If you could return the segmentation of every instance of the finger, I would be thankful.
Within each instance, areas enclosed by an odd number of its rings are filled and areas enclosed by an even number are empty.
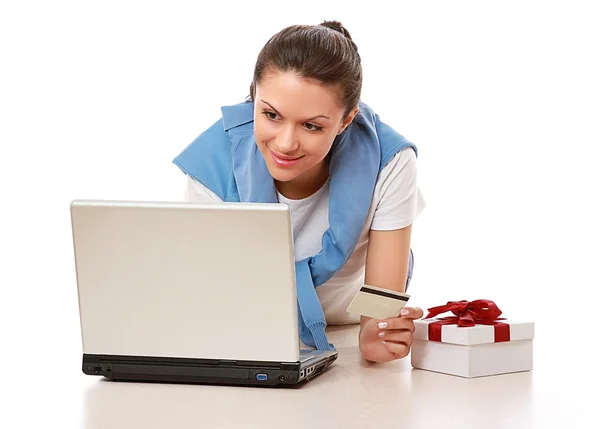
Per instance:
[[[413,319],[400,317],[401,318],[396,318],[384,320],[378,323],[379,329],[384,330],[406,330],[412,332],[415,330]]]
[[[402,343],[409,346],[413,343],[413,333],[407,330],[398,331],[394,330],[392,331],[382,331],[379,333],[379,337],[387,342],[391,342]]]
[[[383,342],[388,351],[392,353],[398,358],[403,358],[407,356],[410,350],[409,346],[406,345],[401,343],[396,343],[384,341],[385,342]]]
[[[400,315],[402,318],[413,319],[418,319],[422,318],[424,314],[422,309],[421,309],[417,307],[405,307],[401,310]]]

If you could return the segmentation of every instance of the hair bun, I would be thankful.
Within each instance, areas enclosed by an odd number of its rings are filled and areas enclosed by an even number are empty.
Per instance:
[[[346,28],[341,24],[341,22],[333,20],[334,21],[325,21],[320,24],[319,25],[332,29],[339,32],[344,35],[344,36],[350,40],[352,40],[352,38],[350,34]]]

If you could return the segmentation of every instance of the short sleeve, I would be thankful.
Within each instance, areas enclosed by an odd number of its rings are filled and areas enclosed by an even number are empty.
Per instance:
[[[212,202],[222,202],[222,200],[214,193],[209,189],[196,180],[189,176],[185,176],[187,177],[187,187],[185,193],[185,200],[189,202],[209,203]]]
[[[389,230],[400,229],[411,225],[425,207],[425,201],[418,186],[417,175],[417,160],[415,152],[410,148],[406,148],[397,153],[381,172],[376,189],[376,197],[380,197],[376,208],[371,226],[371,230]]]

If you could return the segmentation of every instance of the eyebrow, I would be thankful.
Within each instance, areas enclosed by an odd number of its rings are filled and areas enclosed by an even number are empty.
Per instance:
[[[319,115],[306,119],[306,121],[310,121],[319,118],[324,118],[330,120],[331,120],[330,118],[324,115]],[[271,107],[271,109],[275,111],[278,115],[282,116],[284,116],[279,113],[276,108],[274,108],[271,104],[266,101],[262,99],[260,101],[266,104]]]

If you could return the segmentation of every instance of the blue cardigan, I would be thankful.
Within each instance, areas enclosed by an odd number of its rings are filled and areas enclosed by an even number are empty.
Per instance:
[[[381,121],[377,115],[364,103],[360,103],[358,113],[351,124],[336,138],[332,147],[330,170],[329,228],[324,234],[322,240],[322,250],[314,256],[295,262],[298,300],[300,338],[305,344],[321,350],[335,350],[325,335],[326,322],[315,288],[330,280],[350,257],[365,225],[378,175],[394,155],[404,148],[410,147],[417,153],[417,147]],[[253,102],[244,102],[236,105],[221,107],[222,117],[184,149],[173,161],[183,172],[201,183],[226,202],[277,202],[277,195],[273,180],[255,143],[253,123],[254,106]]]

